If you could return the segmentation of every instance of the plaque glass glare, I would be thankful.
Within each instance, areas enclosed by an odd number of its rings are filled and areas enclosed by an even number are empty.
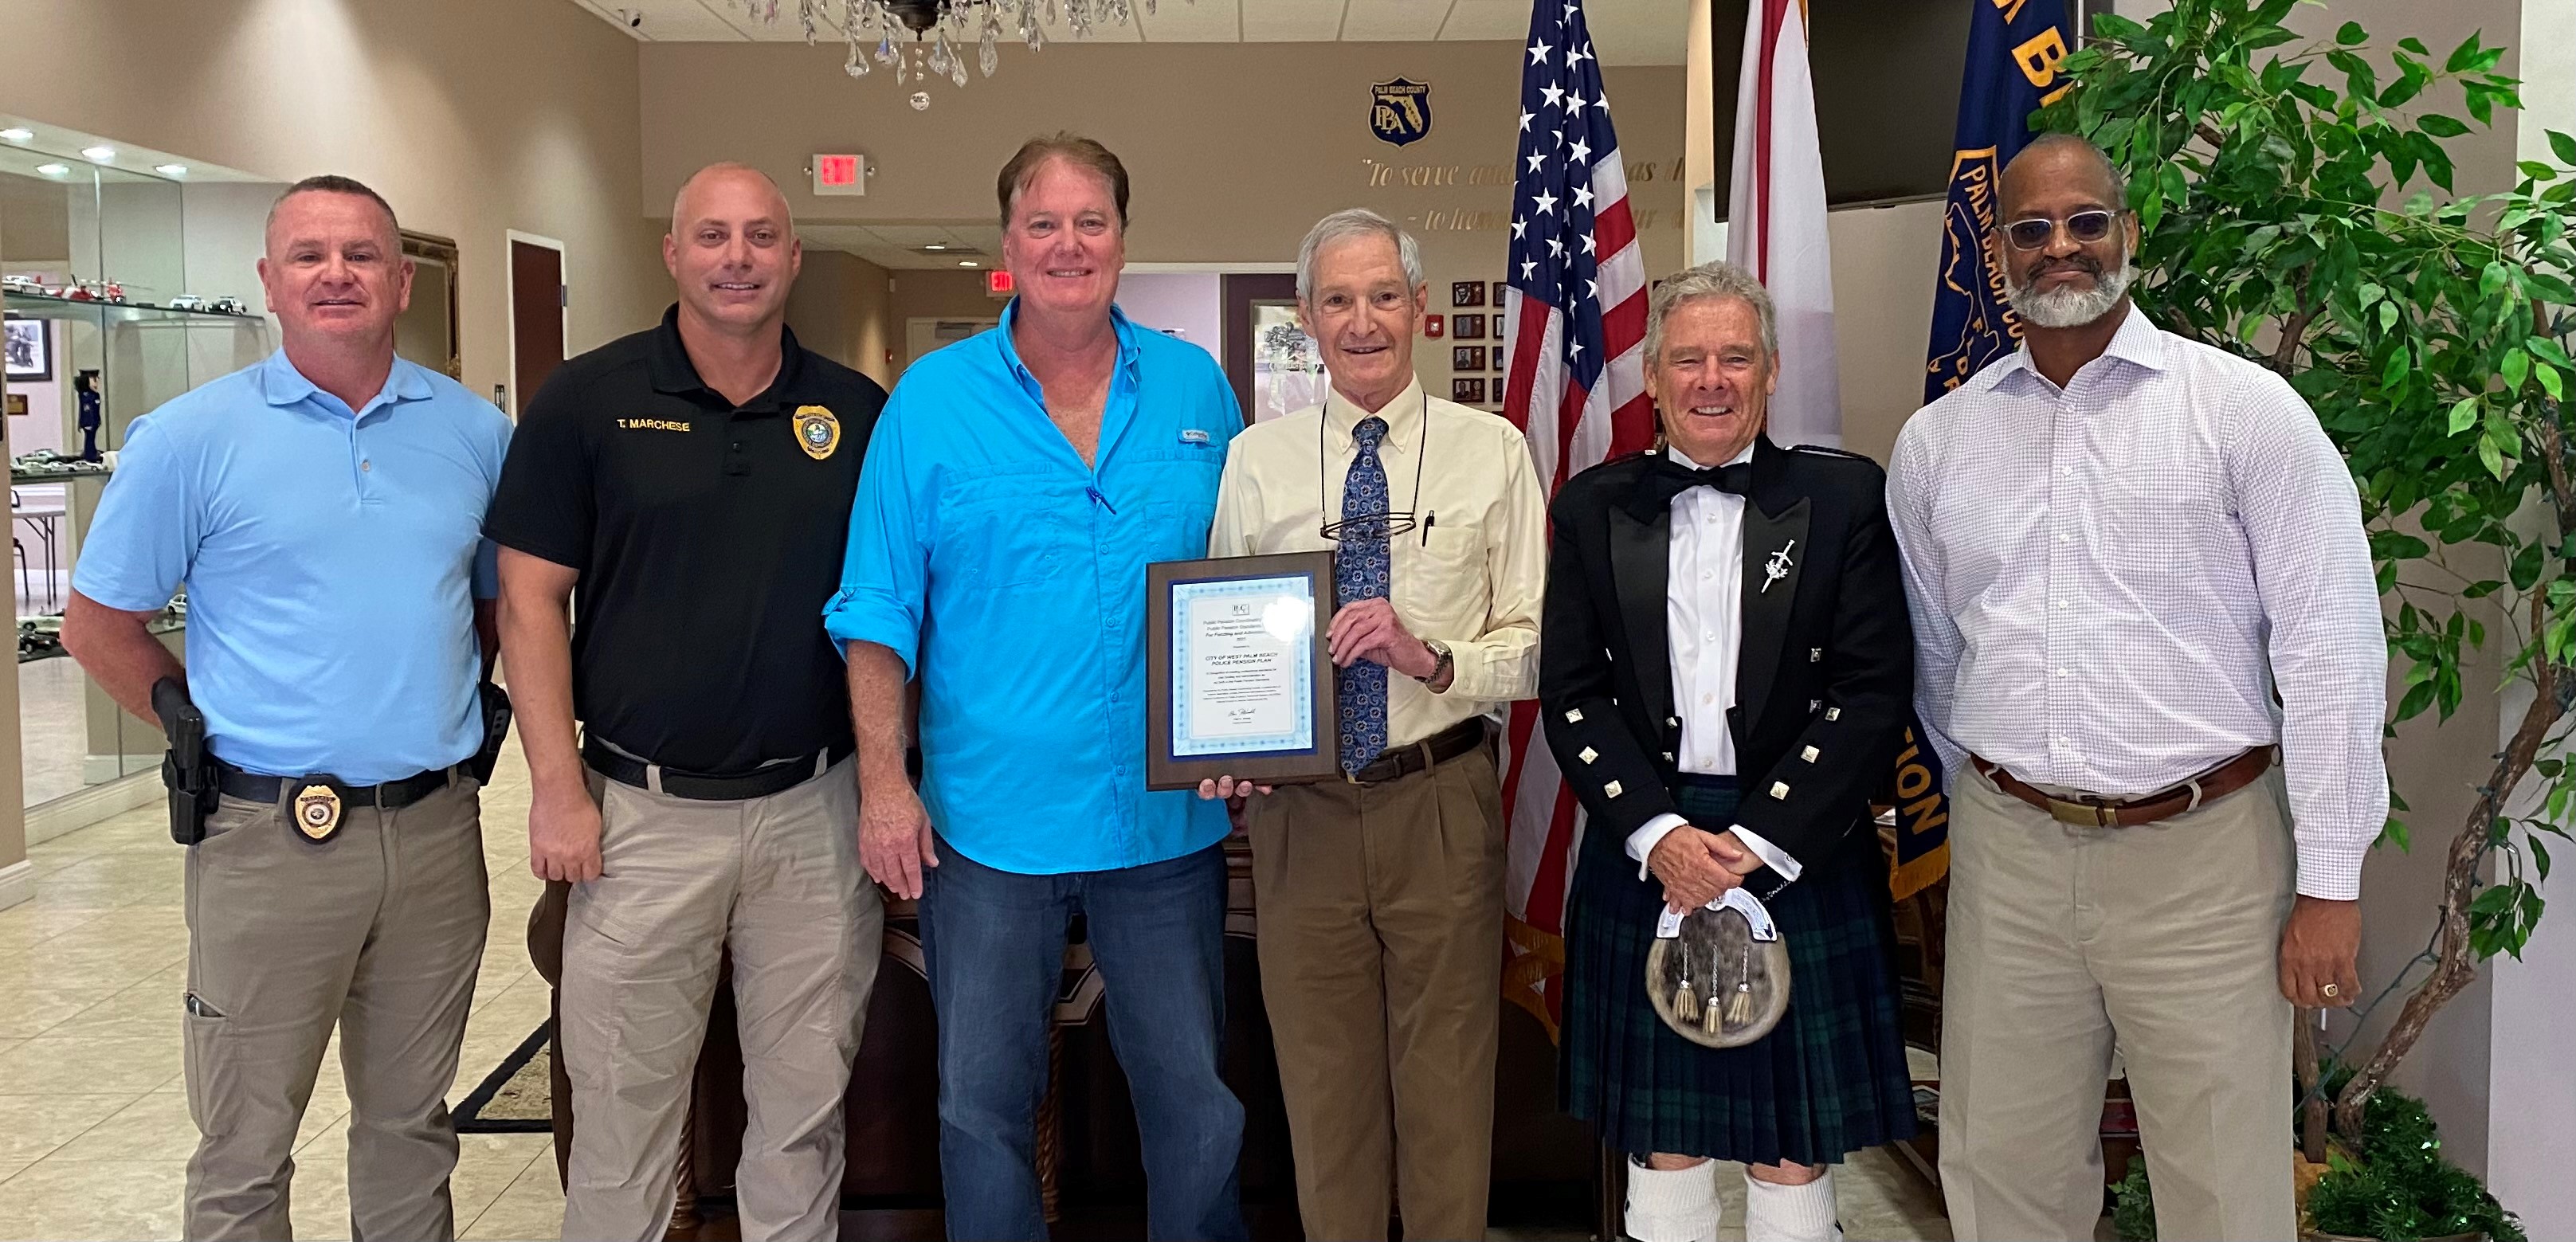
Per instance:
[[[1311,552],[1148,565],[1148,789],[1190,789],[1203,779],[1225,774],[1266,783],[1296,783],[1338,775],[1332,672],[1325,636],[1333,604],[1331,554]]]

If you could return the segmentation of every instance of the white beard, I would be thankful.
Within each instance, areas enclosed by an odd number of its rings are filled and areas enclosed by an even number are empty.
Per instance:
[[[2118,270],[2104,273],[2090,289],[2061,288],[2035,293],[2019,273],[2007,272],[2007,294],[2013,310],[2023,320],[2038,327],[2054,329],[2072,328],[2094,323],[2110,313],[2126,294],[2137,273],[2133,260],[2125,256]]]

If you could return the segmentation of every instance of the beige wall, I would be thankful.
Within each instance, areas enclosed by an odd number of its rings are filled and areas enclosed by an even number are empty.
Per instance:
[[[10,72],[0,75],[0,110],[284,181],[327,170],[355,176],[386,194],[407,227],[455,238],[461,246],[462,344],[468,386],[481,393],[503,380],[508,366],[504,231],[514,229],[563,240],[571,295],[569,347],[576,352],[650,323],[668,296],[654,227],[637,208],[640,167],[636,43],[564,0],[439,0],[435,3],[384,3],[377,0],[122,0],[114,4],[63,4],[48,0],[0,0]]]
[[[642,49],[644,172],[639,202],[662,201],[690,169],[719,157],[746,160],[786,184],[800,222],[992,222],[997,170],[1026,136],[1065,128],[1101,139],[1127,164],[1132,184],[1131,262],[1275,263],[1293,260],[1297,242],[1318,217],[1345,206],[1368,206],[1392,216],[1420,238],[1436,311],[1448,315],[1448,282],[1503,277],[1522,53],[1514,43],[1192,45],[1185,59],[1152,44],[1054,45],[1038,56],[1006,55],[1001,73],[961,91],[934,84],[931,108],[915,113],[882,73],[854,82],[843,73],[838,51],[792,44],[651,44]],[[1671,272],[1682,259],[1682,69],[1668,65],[1605,70],[1650,273]],[[1430,135],[1400,148],[1375,139],[1366,126],[1370,84],[1402,76],[1432,86]],[[804,166],[813,152],[863,151],[875,167],[865,198],[814,198]],[[974,274],[898,272],[892,333],[899,344],[904,316],[997,313],[978,290],[921,310],[915,280],[941,290]],[[1426,382],[1445,392],[1450,354],[1446,340],[1420,342],[1416,365]]]
[[[874,263],[843,252],[809,249],[788,303],[787,319],[802,345],[862,372],[890,389],[896,370],[887,350],[902,348],[901,322],[888,320],[888,272]]]

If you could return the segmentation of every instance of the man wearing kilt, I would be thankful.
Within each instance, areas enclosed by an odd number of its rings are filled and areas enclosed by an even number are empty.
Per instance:
[[[1563,1040],[1563,1102],[1630,1158],[1626,1230],[1642,1242],[1704,1242],[1718,1235],[1714,1158],[1747,1164],[1747,1237],[1752,1242],[1839,1240],[1830,1167],[1854,1150],[1910,1136],[1915,1126],[1899,1022],[1887,869],[1868,809],[1900,746],[1912,689],[1913,652],[1897,555],[1875,463],[1837,450],[1777,448],[1762,432],[1778,369],[1774,303],[1744,270],[1714,262],[1663,280],[1649,303],[1646,382],[1667,442],[1662,450],[1605,463],[1568,481],[1555,500],[1539,689],[1550,746],[1589,815],[1570,896]],[[1747,1045],[1719,1050],[1687,1041],[1664,1024],[1647,998],[1644,966],[1661,912],[1703,907],[1739,884],[1766,903],[1789,955],[1790,1002],[1776,1029]]]

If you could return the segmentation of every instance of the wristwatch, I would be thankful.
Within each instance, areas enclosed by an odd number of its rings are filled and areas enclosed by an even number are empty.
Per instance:
[[[1454,669],[1454,659],[1450,648],[1444,643],[1435,639],[1423,639],[1423,645],[1435,655],[1435,666],[1429,675],[1416,679],[1426,685],[1439,681],[1444,675],[1452,673]]]

